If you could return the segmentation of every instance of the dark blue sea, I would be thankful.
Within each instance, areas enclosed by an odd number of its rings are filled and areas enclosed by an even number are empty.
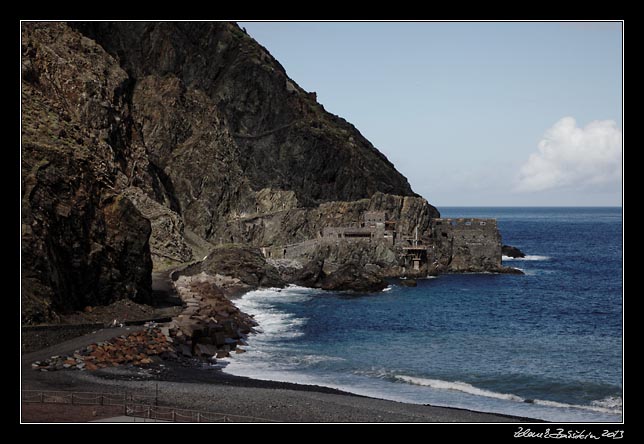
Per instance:
[[[522,269],[526,275],[471,274],[442,276],[420,280],[414,289],[391,284],[385,291],[361,296],[295,287],[254,291],[237,301],[239,308],[255,315],[262,333],[250,337],[246,354],[237,354],[229,360],[225,372],[257,378],[329,386],[360,394],[399,401],[454,407],[563,422],[622,421],[623,281],[621,208],[439,208],[443,217],[497,217],[504,243],[518,247],[529,256],[520,260],[504,258],[504,264]]]

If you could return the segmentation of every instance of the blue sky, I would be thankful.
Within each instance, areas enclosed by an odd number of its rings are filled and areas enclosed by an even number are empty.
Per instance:
[[[414,190],[437,206],[554,205],[621,205],[622,101],[622,23],[447,22],[367,22],[239,22],[251,36],[268,49],[302,88],[314,92],[325,109],[350,121],[408,178]]]

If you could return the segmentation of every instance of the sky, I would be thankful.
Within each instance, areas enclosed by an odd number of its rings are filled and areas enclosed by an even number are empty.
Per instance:
[[[325,109],[348,120],[408,178],[413,189],[436,206],[620,206],[622,201],[622,33],[623,23],[613,22],[242,22],[238,23],[282,64],[290,78],[307,91],[314,91]]]

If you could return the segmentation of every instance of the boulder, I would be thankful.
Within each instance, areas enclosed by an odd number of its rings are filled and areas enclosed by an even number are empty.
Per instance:
[[[506,267],[504,266],[497,270],[496,271],[503,274],[507,274],[524,275],[525,273],[521,270],[517,268],[511,267]]]
[[[216,355],[218,350],[217,350],[216,346],[199,343],[195,348],[196,352],[197,355],[211,357]]]
[[[324,264],[324,260],[316,259],[310,261],[302,268],[296,272],[293,278],[293,282],[297,285],[307,287],[311,287],[315,286],[318,281],[324,276],[323,268]]]
[[[181,272],[182,275],[193,276],[204,272],[209,276],[221,275],[239,279],[242,284],[253,287],[285,287],[284,283],[275,267],[267,262],[260,249],[241,245],[234,244],[218,246],[210,252],[205,260],[187,268]]]
[[[325,290],[342,291],[347,290],[359,292],[374,292],[379,291],[387,287],[387,282],[379,275],[371,271],[366,270],[353,264],[347,264],[340,267],[334,272],[326,276],[319,282],[318,286]]]
[[[502,255],[514,258],[524,258],[526,254],[522,252],[522,251],[515,247],[507,245],[503,245],[502,248]]]

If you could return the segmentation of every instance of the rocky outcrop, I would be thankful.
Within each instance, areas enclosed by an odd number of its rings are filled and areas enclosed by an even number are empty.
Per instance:
[[[388,269],[372,264],[367,264],[348,258],[341,262],[332,262],[321,252],[318,257],[307,261],[304,257],[297,260],[280,259],[276,260],[268,260],[269,263],[274,264],[284,282],[306,287],[337,291],[371,292],[380,291],[388,285],[384,278]]]
[[[505,256],[515,258],[523,258],[525,257],[525,253],[524,253],[519,249],[515,247],[506,245],[502,245],[502,255]]]
[[[191,261],[193,257],[193,252],[187,244],[185,239],[183,219],[176,212],[152,199],[139,188],[135,187],[128,187],[123,193],[134,205],[151,224],[150,247],[153,262],[159,269],[164,265],[171,266]]]
[[[252,288],[265,287],[283,287],[285,284],[275,267],[267,262],[259,249],[240,245],[223,245],[217,247],[210,252],[206,259],[187,268],[179,273],[181,275],[192,276],[203,272],[211,276],[220,275],[238,279],[242,283]]]
[[[73,23],[74,27],[98,43],[117,59],[134,82],[132,100],[137,152],[147,152],[147,162],[143,158],[136,166],[136,184],[155,196],[157,200],[173,203],[189,229],[208,240],[230,242],[225,226],[230,217],[291,208],[295,198],[301,206],[310,207],[328,201],[349,201],[369,197],[377,191],[409,197],[415,195],[403,175],[348,122],[327,112],[314,98],[289,79],[284,69],[268,52],[233,23],[216,22],[198,23],[91,22]],[[274,203],[264,197],[267,189],[295,195]]]
[[[125,297],[142,303],[149,300],[151,263],[148,243],[150,224],[122,192],[128,181],[124,168],[130,153],[127,143],[127,132],[131,118],[126,96],[128,77],[115,60],[93,41],[71,30],[64,23],[22,23],[22,30],[22,265],[22,300],[23,322],[32,323],[56,320],[59,312],[107,303]]]
[[[256,212],[259,214],[273,213],[279,211],[291,210],[298,207],[297,197],[293,191],[276,190],[269,188],[265,188],[255,193],[256,203]]]
[[[305,222],[308,209],[324,202],[361,200],[379,192],[405,196],[415,196],[404,176],[348,122],[325,111],[315,98],[295,84],[271,55],[233,23],[127,22],[22,23],[22,277],[24,322],[54,321],[58,312],[107,303],[122,298],[149,301],[151,257],[161,267],[195,258],[187,244],[200,246],[248,239],[246,223],[238,223],[256,215],[287,213],[293,218],[283,225],[286,235],[274,237],[276,241],[299,239],[316,232],[321,224]],[[265,239],[250,235],[256,245]],[[271,232],[268,218],[264,229]]]
[[[350,122],[327,112],[314,96],[289,79],[283,67],[266,50],[232,22],[118,22],[22,23],[22,268],[23,320],[28,323],[56,320],[57,313],[129,298],[139,302],[149,301],[152,259],[159,268],[197,259],[219,244],[206,260],[188,270],[237,276],[247,286],[280,286],[284,284],[276,268],[267,263],[255,247],[280,246],[321,238],[324,227],[359,225],[364,211],[386,211],[401,236],[428,232],[439,211],[413,192],[406,179]],[[378,245],[371,251],[339,244],[310,254],[292,280],[317,284],[341,269],[336,281],[347,283],[358,275],[348,265],[368,267],[379,276],[385,268],[394,274],[404,268],[387,247]],[[491,269],[491,263],[458,262],[472,245],[445,244],[435,269],[454,271]],[[322,275],[315,276],[317,265],[307,268],[310,261],[324,260]],[[245,249],[225,247],[234,243],[250,246]]]
[[[439,217],[440,213],[423,198],[410,196],[399,196],[376,193],[370,198],[348,202],[344,201],[327,202],[313,208],[297,208],[265,214],[259,214],[243,216],[233,215],[220,228],[220,242],[234,242],[260,246],[286,245],[322,237],[324,227],[359,226],[366,211],[385,211],[391,220],[398,221],[397,230],[402,235],[413,235],[415,227],[421,234],[429,229],[431,219]]]
[[[354,264],[346,264],[324,277],[314,286],[325,290],[342,291],[349,290],[357,292],[374,292],[379,291],[387,287],[387,283],[380,274],[368,268],[361,267]]]
[[[310,261],[300,268],[296,270],[292,277],[286,282],[291,282],[301,286],[314,288],[318,286],[320,280],[324,278],[325,274],[323,270],[324,266],[324,259],[315,259]]]

